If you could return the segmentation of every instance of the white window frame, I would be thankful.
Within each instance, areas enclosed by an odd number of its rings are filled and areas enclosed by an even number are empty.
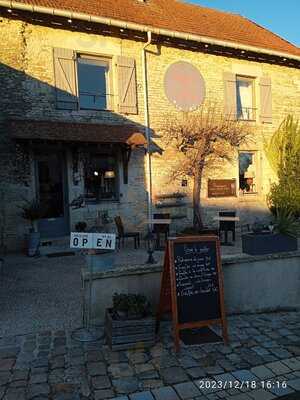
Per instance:
[[[77,86],[78,98],[78,110],[81,111],[97,112],[98,111],[111,111],[113,107],[113,93],[112,95],[113,90],[112,77],[112,58],[107,56],[97,55],[93,55],[86,53],[78,53],[76,59]],[[105,63],[108,65],[108,70],[105,74],[106,86],[106,108],[86,108],[81,106],[80,102],[79,79],[79,74],[78,67],[80,59],[84,59],[97,61]]]
[[[238,177],[237,179],[238,185],[237,190],[239,194],[239,197],[246,198],[248,197],[259,196],[261,192],[260,181],[261,183],[261,175],[260,164],[261,166],[260,154],[258,150],[244,149],[242,149],[238,151],[238,169],[237,173]],[[244,193],[240,187],[240,167],[239,163],[240,159],[240,154],[244,154],[242,153],[248,153],[253,154],[254,158],[254,170],[255,174],[254,179],[255,189],[256,190],[247,192],[246,190]]]
[[[257,119],[256,95],[256,81],[254,77],[243,75],[237,74],[236,77],[236,87],[237,117],[238,120],[249,121],[256,121]],[[238,82],[240,81],[249,82],[251,83],[252,93],[252,107],[250,107],[246,110],[245,111],[245,115],[243,109],[239,111],[238,100]]]

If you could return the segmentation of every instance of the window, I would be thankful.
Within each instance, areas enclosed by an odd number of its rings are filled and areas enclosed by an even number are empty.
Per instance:
[[[246,77],[237,76],[236,86],[237,94],[237,118],[244,120],[256,120],[255,112],[254,89],[254,79]]]
[[[240,191],[244,194],[257,193],[257,154],[254,152],[240,152],[239,155],[239,187]]]
[[[104,110],[110,108],[109,100],[110,92],[109,88],[110,86],[110,63],[108,59],[100,59],[102,58],[80,56],[77,63],[78,69],[78,80],[79,102],[80,109],[97,110]]]
[[[93,154],[89,154],[88,161],[85,162],[85,196],[86,200],[91,202],[95,202],[103,200],[118,200],[118,183],[117,162],[117,158],[113,155]]]

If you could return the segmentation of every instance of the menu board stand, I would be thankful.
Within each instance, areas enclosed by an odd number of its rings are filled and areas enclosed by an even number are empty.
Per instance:
[[[171,311],[172,315],[173,327],[176,351],[179,351],[180,335],[180,330],[187,329],[193,329],[208,326],[215,324],[221,324],[222,328],[222,333],[225,344],[228,343],[227,325],[225,311],[222,270],[221,268],[220,245],[218,237],[214,236],[190,236],[171,239],[168,240],[165,254],[161,285],[160,300],[157,314],[156,331],[158,331],[161,318],[163,313]]]

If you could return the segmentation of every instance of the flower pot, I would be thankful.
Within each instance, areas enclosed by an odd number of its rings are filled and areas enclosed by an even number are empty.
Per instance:
[[[278,233],[250,233],[242,235],[242,246],[243,252],[252,255],[258,255],[269,254],[281,252],[297,251],[297,239],[291,236],[285,235]]]
[[[39,251],[40,237],[40,233],[38,232],[31,232],[29,233],[28,246],[28,256],[31,257],[35,256],[37,255]]]
[[[155,342],[155,318],[151,316],[138,319],[118,320],[113,317],[111,309],[106,309],[105,328],[105,332],[107,343],[113,351],[118,350],[131,349],[144,348],[153,346]]]

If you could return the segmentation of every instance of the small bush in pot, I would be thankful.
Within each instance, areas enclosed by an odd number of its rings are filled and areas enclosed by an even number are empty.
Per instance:
[[[138,294],[121,294],[115,293],[113,297],[113,303],[112,314],[114,318],[119,319],[138,319],[146,317],[150,315],[151,308],[150,304],[144,295]]]
[[[25,204],[20,207],[22,211],[21,216],[26,220],[30,221],[31,227],[29,232],[28,251],[28,256],[34,256],[38,254],[38,252],[40,241],[40,234],[38,231],[38,221],[43,215],[42,210],[38,201],[34,200],[29,201],[24,199]]]
[[[152,315],[150,304],[146,297],[140,294],[121,294],[115,293],[113,297],[113,308],[106,310],[105,332],[108,344],[112,350],[118,350],[152,346],[155,342],[155,319]]]
[[[79,221],[75,226],[76,232],[85,232],[85,231],[87,227],[87,223],[83,221]]]

